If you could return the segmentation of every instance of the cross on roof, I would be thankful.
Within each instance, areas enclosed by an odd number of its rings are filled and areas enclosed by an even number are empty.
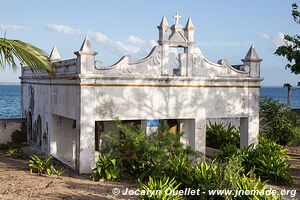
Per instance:
[[[179,19],[183,17],[181,16],[180,16],[178,12],[175,13],[177,14],[172,17],[176,20],[175,23],[175,24],[179,24]]]

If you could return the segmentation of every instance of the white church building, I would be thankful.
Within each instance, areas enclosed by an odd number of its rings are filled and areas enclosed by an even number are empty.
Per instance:
[[[53,76],[43,72],[32,72],[28,67],[23,67],[21,77],[22,116],[28,120],[28,141],[33,147],[53,156],[80,173],[89,173],[94,165],[101,146],[101,137],[111,130],[116,118],[142,124],[147,130],[147,120],[167,120],[173,130],[187,133],[180,140],[184,143],[190,145],[196,150],[205,154],[206,146],[206,124],[208,119],[226,119],[239,118],[241,134],[241,146],[247,146],[258,141],[259,125],[259,107],[260,73],[260,60],[253,46],[251,47],[240,65],[232,65],[224,58],[215,63],[207,60],[196,46],[194,36],[195,28],[190,17],[184,27],[179,23],[179,17],[178,12],[174,17],[176,22],[170,26],[165,16],[158,27],[159,35],[158,43],[145,58],[134,60],[129,56],[125,56],[111,66],[104,66],[101,61],[96,60],[96,53],[92,47],[90,40],[86,37],[79,51],[75,52],[76,58],[63,61],[55,47],[50,54],[50,59],[56,72]]]

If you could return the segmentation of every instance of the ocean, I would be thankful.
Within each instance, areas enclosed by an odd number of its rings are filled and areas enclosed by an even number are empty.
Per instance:
[[[20,85],[0,85],[0,119],[7,118],[16,118],[21,116],[20,105]],[[278,87],[262,87],[261,90],[261,98],[264,97],[269,97],[279,101],[283,103],[287,103],[287,90],[286,88]],[[294,108],[300,108],[300,88],[292,88],[292,103],[291,107]]]

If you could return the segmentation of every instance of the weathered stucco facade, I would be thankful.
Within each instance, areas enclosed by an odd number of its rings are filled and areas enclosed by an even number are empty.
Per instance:
[[[148,56],[138,61],[132,61],[129,56],[125,56],[112,66],[103,66],[101,62],[95,59],[97,52],[94,51],[88,38],[85,39],[79,51],[74,52],[77,58],[62,61],[56,48],[51,52],[50,58],[55,69],[55,75],[50,75],[43,73],[35,73],[23,66],[21,79],[22,85],[22,109],[23,117],[27,117],[28,125],[28,140],[34,147],[52,155],[76,170],[80,173],[89,173],[94,164],[97,151],[101,146],[101,136],[109,131],[114,121],[117,117],[121,120],[138,120],[146,126],[145,121],[151,119],[163,119],[175,121],[177,129],[186,133],[181,139],[183,143],[191,145],[195,149],[205,154],[206,140],[205,132],[207,119],[215,118],[239,118],[241,131],[241,146],[247,146],[252,143],[256,143],[259,129],[259,107],[260,65],[261,61],[252,45],[241,65],[230,65],[228,61],[223,59],[215,63],[208,61],[195,45],[194,34],[195,29],[191,19],[187,21],[186,26],[182,27],[178,22],[179,17],[177,13],[175,24],[170,27],[165,16],[158,27],[159,33],[158,45],[153,48]]]

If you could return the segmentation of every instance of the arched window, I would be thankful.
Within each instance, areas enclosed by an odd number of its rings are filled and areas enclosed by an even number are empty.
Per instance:
[[[27,120],[27,140],[30,144],[32,141],[32,137],[33,133],[32,126],[32,114],[29,110]]]
[[[39,115],[37,119],[37,132],[35,140],[36,138],[36,146],[40,147],[41,146],[42,134],[42,121],[40,115]]]

